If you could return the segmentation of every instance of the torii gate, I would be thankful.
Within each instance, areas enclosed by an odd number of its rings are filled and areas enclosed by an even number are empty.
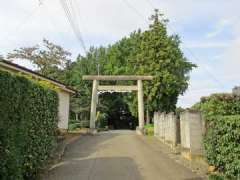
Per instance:
[[[118,76],[114,76],[94,75],[86,75],[88,76],[83,76],[83,80],[91,80],[93,81],[92,94],[91,106],[90,119],[90,129],[95,129],[96,114],[97,100],[98,97],[97,92],[100,91],[115,91],[119,92],[124,91],[137,91],[138,101],[138,113],[139,127],[140,132],[143,130],[144,126],[144,100],[143,95],[144,97],[143,90],[143,86],[142,81],[145,80],[152,80],[154,76],[124,76],[122,75]],[[111,86],[107,85],[99,85],[99,81],[129,81],[129,80],[133,81],[137,81],[137,85],[121,86],[123,85],[115,85]]]

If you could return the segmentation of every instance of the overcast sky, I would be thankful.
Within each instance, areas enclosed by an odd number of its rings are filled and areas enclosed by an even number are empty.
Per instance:
[[[169,34],[176,33],[180,35],[182,43],[181,47],[186,57],[192,62],[196,63],[199,66],[191,74],[190,86],[186,93],[179,98],[178,106],[188,107],[198,101],[201,96],[205,96],[215,92],[230,92],[234,85],[240,85],[240,13],[239,9],[240,5],[240,0],[75,0],[73,6],[77,12],[76,16],[86,47],[104,45],[115,42],[131,32],[139,28],[145,29],[148,25],[148,18],[153,12],[154,7],[160,9],[170,21],[168,30]],[[8,1],[2,1],[0,8],[0,54],[4,55],[14,49],[24,46],[29,46],[37,44],[41,42],[44,37],[72,52],[72,58],[74,59],[78,53],[83,53],[82,47],[75,37],[58,0],[10,0]],[[20,65],[30,66],[25,61]]]

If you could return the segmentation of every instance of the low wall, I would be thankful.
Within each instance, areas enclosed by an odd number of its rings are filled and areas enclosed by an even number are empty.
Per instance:
[[[194,156],[201,156],[202,154],[202,145],[203,135],[205,131],[204,128],[204,121],[199,111],[188,110],[180,114],[180,118],[176,118],[178,117],[173,113],[167,113],[169,114],[156,112],[155,111],[153,119],[154,123],[154,135],[158,138],[163,142],[172,146],[170,147],[175,147],[179,144],[181,148],[181,153],[189,159],[190,157],[190,159]]]
[[[204,125],[203,119],[200,112],[198,111],[189,110],[182,113],[181,112],[180,119],[180,123],[181,139],[181,143],[182,151],[188,153],[188,156],[197,156],[202,155],[202,143],[204,131],[203,123]]]
[[[66,130],[68,129],[69,113],[70,94],[63,91],[58,91],[59,102],[58,111],[58,116],[59,120],[58,123],[58,128],[62,130]]]
[[[178,141],[180,134],[179,135],[179,130],[177,129],[179,121],[175,115],[173,114],[175,113],[168,113],[170,114],[155,112],[154,115],[154,135],[164,142],[173,146],[175,146],[179,143]]]

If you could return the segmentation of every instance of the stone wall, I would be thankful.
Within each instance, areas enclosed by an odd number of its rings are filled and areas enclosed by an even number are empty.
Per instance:
[[[64,130],[68,129],[69,112],[70,95],[70,94],[63,91],[59,91],[58,94],[59,100],[58,115],[59,117],[58,128]]]
[[[202,145],[203,135],[205,131],[204,128],[204,121],[199,111],[188,110],[180,114],[180,118],[176,118],[178,117],[173,113],[167,113],[169,114],[163,113],[155,112],[153,122],[154,120],[154,135],[158,138],[163,142],[167,144],[169,144],[173,147],[175,147],[179,144],[180,145],[182,154],[187,154],[187,156],[191,158],[192,157],[196,155],[202,155]]]
[[[164,142],[173,146],[176,146],[178,143],[178,136],[180,136],[179,131],[176,127],[180,127],[176,124],[179,123],[179,122],[176,116],[172,113],[167,114],[163,113],[155,112],[154,115],[154,135]]]
[[[204,129],[203,125],[204,123],[200,112],[198,111],[189,110],[182,113],[181,113],[180,117],[180,121],[181,141],[181,146],[184,150],[188,150],[189,151],[191,155],[202,155],[202,144]]]
[[[232,89],[232,94],[239,96],[240,96],[240,86],[237,86]]]

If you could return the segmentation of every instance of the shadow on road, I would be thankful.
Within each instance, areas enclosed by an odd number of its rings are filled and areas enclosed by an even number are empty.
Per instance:
[[[83,137],[73,143],[67,147],[65,154],[61,162],[52,167],[49,172],[45,175],[44,179],[51,180],[73,180],[77,179],[84,180],[129,180],[142,180],[140,173],[136,164],[134,160],[129,157],[109,157],[101,156],[100,150],[106,148],[111,145],[111,140],[121,135],[132,133],[129,131],[114,131],[110,132],[97,134],[93,136],[89,135]]]
[[[125,157],[103,157],[101,158],[93,158],[80,160],[77,159],[69,161],[65,161],[59,164],[58,166],[51,170],[46,179],[53,180],[78,180],[76,179],[85,180],[138,180],[142,180],[142,178],[136,164],[135,163],[131,158]]]

